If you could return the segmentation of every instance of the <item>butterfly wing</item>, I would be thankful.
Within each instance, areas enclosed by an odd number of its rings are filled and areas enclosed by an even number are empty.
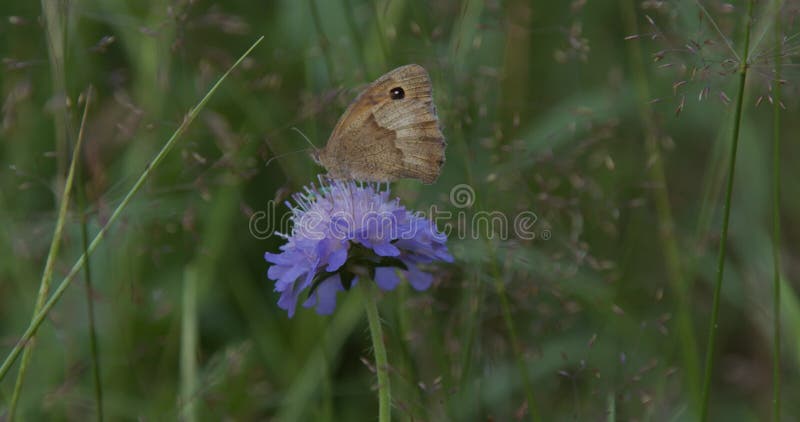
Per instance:
[[[445,140],[439,126],[433,99],[430,77],[422,66],[411,64],[392,70],[368,86],[347,109],[337,124],[324,149],[319,151],[318,160],[328,170],[331,177],[367,181],[389,181],[401,178],[415,178],[431,184],[437,179],[444,161]]]

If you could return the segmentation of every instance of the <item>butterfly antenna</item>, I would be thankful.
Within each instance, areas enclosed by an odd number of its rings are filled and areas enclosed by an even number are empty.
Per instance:
[[[310,140],[301,130],[296,127],[291,127],[291,129],[292,129],[299,133],[315,151],[317,148]]]
[[[273,161],[291,154],[294,154],[300,152],[307,152],[310,150],[307,148],[299,150],[293,151],[282,154],[277,155],[268,159],[265,164],[265,167],[269,165]],[[311,146],[312,150],[316,151],[317,149],[316,147],[310,140],[301,130],[296,127],[290,127],[299,133],[307,142]]]
[[[274,156],[268,159],[265,164],[265,168],[266,167],[270,165],[272,161],[285,157],[285,156],[301,152],[308,152],[308,148],[300,150],[292,151],[288,152]]]

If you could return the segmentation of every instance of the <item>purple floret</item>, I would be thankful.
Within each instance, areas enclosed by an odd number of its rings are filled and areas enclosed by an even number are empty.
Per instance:
[[[275,282],[275,291],[280,292],[279,307],[287,311],[290,318],[294,315],[298,298],[305,291],[309,291],[308,297],[303,303],[303,307],[315,307],[317,313],[328,315],[335,310],[337,293],[356,284],[358,276],[350,272],[351,264],[367,268],[381,290],[393,290],[400,282],[400,273],[417,290],[427,290],[434,280],[431,274],[421,270],[419,266],[439,261],[452,262],[453,258],[447,250],[445,234],[437,230],[432,222],[419,213],[409,211],[401,205],[398,198],[390,199],[389,188],[381,189],[377,184],[320,180],[320,186],[311,185],[293,196],[296,206],[287,203],[291,210],[293,227],[290,235],[279,234],[287,239],[279,254],[265,253],[265,259],[271,264],[267,276]]]

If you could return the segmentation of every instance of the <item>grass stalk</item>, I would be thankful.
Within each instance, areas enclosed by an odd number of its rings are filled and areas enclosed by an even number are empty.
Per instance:
[[[713,369],[716,337],[719,327],[719,310],[726,252],[733,186],[744,98],[748,68],[747,60],[749,53],[749,46],[754,0],[749,0],[745,20],[745,26],[744,47],[738,70],[739,76],[736,105],[731,138],[731,149],[730,153],[724,206],[722,228],[713,295],[713,299],[706,354],[700,415],[701,421],[707,421]]]
[[[85,275],[85,288],[87,304],[87,314],[90,349],[90,357],[92,368],[94,388],[96,419],[101,422],[104,420],[103,407],[103,394],[99,358],[99,351],[97,339],[93,294],[93,287],[90,261],[87,257],[84,271]],[[83,172],[79,166],[76,172],[77,203],[81,210],[81,238],[83,253],[87,254],[89,244],[88,227],[88,214],[87,199],[84,187]],[[85,95],[85,108],[78,136],[80,140],[83,136],[93,89],[90,86]]]
[[[48,254],[32,316],[32,322],[43,308],[51,287],[55,264],[59,252],[62,235],[72,191],[73,183],[80,154],[89,102],[87,101],[85,107],[82,123],[78,138],[74,148],[68,174],[64,186],[64,192],[62,196],[55,227]],[[24,350],[20,367],[10,401],[8,413],[8,420],[14,420],[24,380],[27,374],[34,346],[34,337],[32,336],[23,344]]]
[[[365,59],[365,50],[363,41],[354,15],[355,10],[350,0],[342,0],[342,6],[344,10],[344,16],[349,32],[350,39],[352,40],[355,50],[354,54],[361,72],[366,74],[367,65]]]
[[[508,333],[514,355],[514,358],[521,376],[531,421],[541,421],[533,390],[530,385],[528,374],[528,370],[517,334],[505,286],[505,280],[498,275],[494,279],[494,286],[499,299],[504,320]],[[496,267],[496,260],[494,264]]]
[[[375,368],[377,375],[379,399],[379,409],[378,420],[381,422],[387,422],[391,420],[391,391],[389,375],[389,368],[381,321],[378,313],[376,296],[378,291],[372,284],[372,280],[363,279],[361,284],[367,286],[364,292],[364,304],[369,326],[375,360]]]
[[[404,376],[409,380],[419,380],[419,368],[410,349],[410,341],[408,341],[412,336],[414,331],[412,317],[413,312],[408,312],[408,297],[410,287],[408,283],[402,283],[397,289],[397,298],[395,302],[395,309],[397,329],[397,338],[403,340],[398,343],[398,349],[402,357],[404,368]],[[425,401],[424,390],[414,385],[413,390],[414,391],[413,400],[422,408]],[[409,417],[417,419],[430,418],[430,413],[424,415],[419,413],[416,408],[412,408]],[[395,367],[397,366],[398,359],[394,357]]]
[[[196,360],[198,343],[197,304],[197,269],[191,265],[185,269],[182,290],[181,329],[181,343],[180,362],[181,378],[180,382],[181,388],[181,419],[190,422],[197,421],[197,409],[195,395],[198,391],[197,384],[198,377]]]
[[[321,387],[319,379],[321,373],[329,372],[329,362],[336,362],[341,354],[347,350],[342,346],[346,341],[358,328],[363,320],[363,296],[348,294],[343,298],[331,320],[322,331],[321,336],[302,367],[292,379],[291,384],[286,388],[281,407],[274,420],[285,421],[306,420],[310,418],[309,413],[313,407],[308,404],[316,402]]]
[[[69,3],[64,2],[41,0],[40,4],[48,49],[48,57],[53,97],[57,98],[61,97],[61,108],[54,114],[56,165],[56,176],[58,185],[63,184],[63,176],[66,166],[67,145],[68,133],[66,129],[68,122],[66,111],[66,101],[67,95],[65,66],[67,26]]]
[[[101,422],[104,420],[102,379],[99,359],[100,359],[95,318],[93,295],[93,285],[91,276],[90,261],[87,259],[85,267],[85,279],[87,306],[87,313],[90,348],[90,356],[94,388],[95,404],[95,408],[97,420]],[[87,227],[87,218],[85,209],[81,218],[82,234],[82,246],[85,255],[87,253],[89,245]]]
[[[0,380],[4,379],[10,368],[19,356],[25,346],[36,333],[41,324],[69,286],[76,275],[83,267],[88,257],[105,238],[107,232],[112,227],[152,173],[162,162],[226,78],[250,53],[265,37],[260,36],[217,81],[200,101],[189,112],[179,126],[149,164],[145,168],[140,176],[110,216],[106,223],[99,231],[90,244],[87,250],[74,264],[52,295],[45,303],[5,359],[0,369]]]
[[[663,247],[663,256],[667,272],[667,276],[677,301],[676,324],[680,346],[681,357],[685,374],[685,382],[692,401],[696,406],[700,401],[699,387],[700,367],[695,334],[692,321],[690,296],[685,273],[681,264],[681,257],[675,233],[675,226],[669,196],[668,183],[662,155],[658,142],[658,132],[650,104],[650,93],[640,44],[631,42],[628,46],[631,70],[638,96],[640,117],[645,133],[645,146],[648,158],[652,163],[649,167],[649,176],[657,187],[652,192],[657,214],[659,239]],[[630,0],[621,4],[626,20],[626,29],[629,34],[638,34],[639,30],[636,18],[634,2]]]
[[[779,52],[775,56],[775,82],[773,109],[773,159],[772,168],[773,172],[772,211],[772,237],[773,273],[773,403],[773,421],[780,421],[781,399],[781,326],[780,309],[781,291],[780,284],[781,280],[780,251],[781,228],[780,215],[780,145],[781,133],[780,129],[781,123],[781,87],[782,59],[781,55],[783,39],[781,20],[781,14],[776,12],[775,21],[775,51]]]
[[[485,284],[481,278],[481,269],[477,266],[471,269],[473,274],[470,278],[467,290],[470,294],[462,294],[462,298],[461,312],[466,316],[463,324],[463,334],[464,344],[460,358],[460,364],[461,370],[459,376],[458,385],[459,391],[465,392],[470,391],[468,383],[471,379],[471,373],[473,365],[474,355],[474,345],[479,342],[480,321],[483,309],[485,290]]]
[[[316,0],[309,0],[309,6],[311,10],[312,17],[319,39],[320,48],[321,48],[327,72],[329,82],[334,83],[334,73],[333,62],[330,51],[330,42],[325,33]]]
[[[386,32],[384,31],[382,14],[380,13],[378,3],[376,0],[370,0],[370,5],[372,9],[375,24],[377,40],[382,54],[380,62],[385,65],[386,61],[390,58],[389,52],[389,48],[386,41]]]

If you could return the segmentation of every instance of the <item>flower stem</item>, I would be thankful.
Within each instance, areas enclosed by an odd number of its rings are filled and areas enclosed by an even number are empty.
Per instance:
[[[371,280],[362,280],[362,284],[367,286],[365,290],[364,304],[369,325],[375,359],[375,369],[377,374],[379,398],[379,422],[387,422],[391,420],[391,396],[387,354],[383,338],[383,333],[380,319],[378,311],[376,298],[377,292]]]
[[[713,297],[712,311],[707,345],[700,418],[701,416],[701,421],[707,421],[714,359],[714,349],[718,327],[721,290],[724,270],[733,185],[740,129],[742,117],[742,112],[748,65],[749,46],[752,15],[754,0],[749,0],[745,23],[744,49],[739,68],[739,80],[736,107],[733,125],[726,192],[723,214],[723,220]]]

